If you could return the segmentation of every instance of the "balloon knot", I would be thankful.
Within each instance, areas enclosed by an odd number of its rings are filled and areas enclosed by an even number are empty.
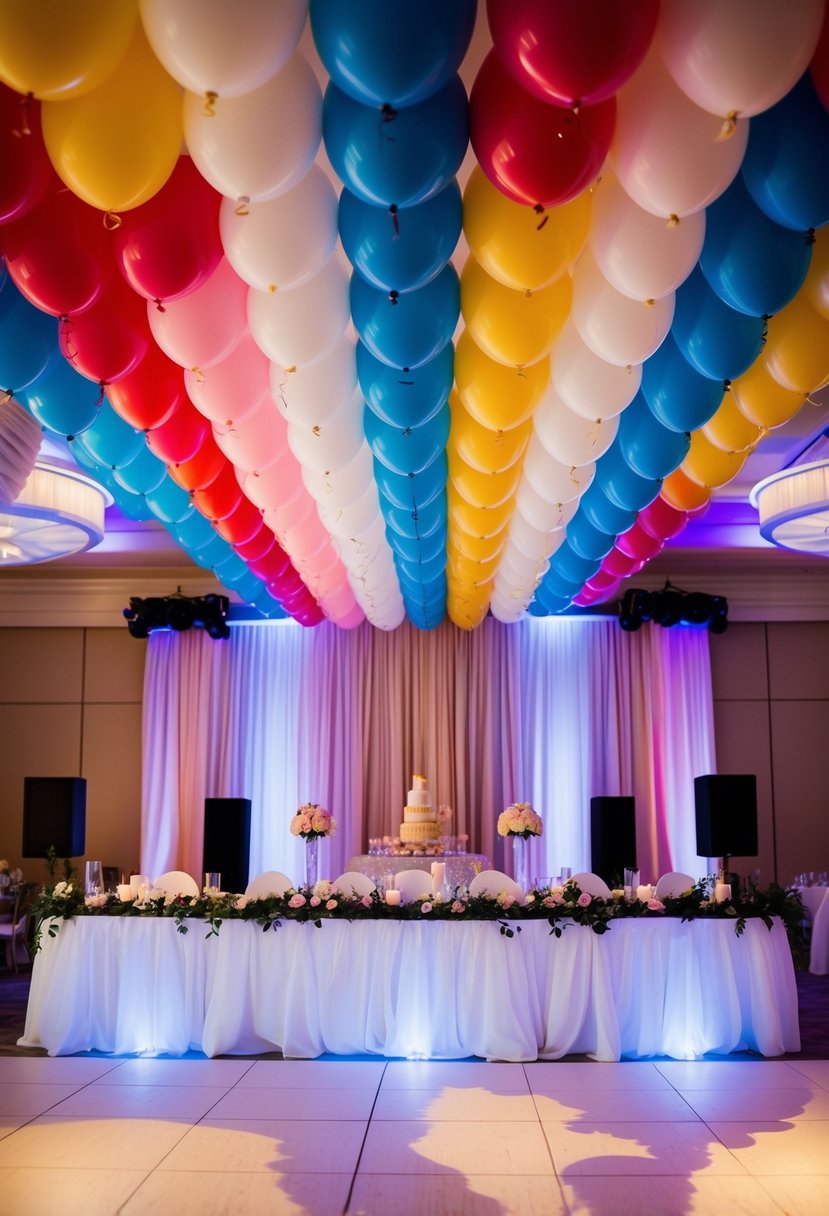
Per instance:
[[[218,98],[218,94],[214,91],[206,91],[204,98],[204,104],[203,115],[207,117],[215,117],[215,108]]]
[[[674,213],[669,215],[667,222],[667,226],[669,229],[678,226],[680,222],[679,216]]]
[[[315,437],[319,437],[321,434],[321,428],[319,424],[315,424],[312,428],[312,433]]]
[[[392,203],[388,208],[392,221],[395,240],[399,235],[400,230],[399,225],[398,207],[397,204]]]
[[[391,290],[388,295],[389,301],[392,305],[397,305],[399,300],[399,292],[396,290]]]
[[[156,297],[154,300],[158,312],[163,313],[167,312],[160,298]]]
[[[814,227],[810,227],[805,235],[805,244],[808,246],[813,246],[816,240]]]
[[[108,231],[116,231],[122,225],[122,217],[112,210],[104,212],[103,219],[104,228]]]
[[[732,383],[730,379],[723,379],[723,392],[731,392],[731,383]]]
[[[737,128],[737,111],[731,111],[725,116],[720,130],[716,138],[716,142],[724,142],[733,136]]]
[[[247,196],[239,196],[235,209],[235,214],[240,217],[249,215],[250,198]]]
[[[272,294],[276,293],[278,289],[276,284],[269,284],[267,288],[268,294]]]
[[[206,378],[201,368],[197,366],[194,366],[189,369],[196,379],[197,384],[203,384]]]
[[[519,378],[527,379],[527,375],[524,369],[523,365],[516,365],[517,374]]]
[[[650,308],[654,307],[656,302],[654,298],[647,298],[644,302],[646,307]]]
[[[533,209],[537,216],[542,217],[537,225],[537,231],[541,231],[548,221],[549,217],[545,212],[545,209],[543,205],[539,203],[534,205]]]
[[[407,427],[403,429],[402,433],[404,437],[410,436],[412,432],[412,427]]]
[[[381,109],[381,121],[385,124],[392,122],[397,118],[397,110],[389,103],[384,103]]]
[[[297,369],[296,365],[291,365],[283,369],[286,374],[291,374],[296,373]]]
[[[574,116],[579,116],[582,102],[576,98],[571,105],[571,110]]]
[[[20,122],[19,129],[13,127],[12,131],[13,135],[18,138],[31,135],[32,131],[29,121],[29,116],[34,99],[33,92],[29,92],[20,98]]]

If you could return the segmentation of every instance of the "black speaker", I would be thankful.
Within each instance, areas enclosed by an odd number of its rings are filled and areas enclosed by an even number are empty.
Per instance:
[[[711,774],[694,778],[697,854],[706,857],[739,856],[757,856],[758,849],[756,776],[752,774]]]
[[[203,870],[221,873],[222,886],[225,891],[239,893],[244,892],[249,880],[251,800],[242,798],[207,798],[205,802]]]
[[[62,858],[83,856],[85,848],[86,779],[77,777],[24,777],[22,856],[31,858],[45,857],[50,847],[54,848],[57,855]]]
[[[596,796],[591,798],[591,869],[611,885],[616,880],[622,881],[624,868],[636,868],[636,856],[635,798],[631,796]]]

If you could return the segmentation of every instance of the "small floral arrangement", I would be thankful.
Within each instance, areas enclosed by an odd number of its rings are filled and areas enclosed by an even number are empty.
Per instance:
[[[335,834],[336,830],[336,822],[332,814],[320,805],[308,802],[299,807],[297,813],[291,818],[290,829],[292,835],[302,837],[307,840]]]
[[[540,836],[543,831],[543,823],[541,818],[533,809],[530,803],[514,803],[505,809],[499,816],[497,824],[497,832],[501,837],[514,836],[519,836],[526,839],[532,836]]]

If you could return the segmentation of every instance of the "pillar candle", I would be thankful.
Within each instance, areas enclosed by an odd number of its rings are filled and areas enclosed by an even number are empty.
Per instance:
[[[720,903],[729,901],[731,899],[732,891],[730,884],[722,883],[717,882],[715,886],[715,902]]]
[[[398,890],[387,890],[385,893],[385,901],[388,906],[400,906],[401,902],[401,892]]]
[[[440,891],[445,884],[446,864],[444,863],[433,862],[431,865],[431,874],[433,891]]]
[[[117,891],[118,897],[121,902],[126,902],[131,900],[136,897],[131,886],[128,882],[127,884],[119,884]]]
[[[646,902],[652,899],[654,890],[653,885],[648,884],[638,885],[637,892],[637,897],[641,902]]]

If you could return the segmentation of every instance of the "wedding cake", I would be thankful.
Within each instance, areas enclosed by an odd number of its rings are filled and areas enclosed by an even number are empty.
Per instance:
[[[416,773],[413,777],[413,788],[409,791],[407,803],[403,811],[403,822],[400,829],[400,841],[404,844],[426,844],[437,839],[440,832],[437,816],[431,801],[431,793],[427,785],[426,777]]]

